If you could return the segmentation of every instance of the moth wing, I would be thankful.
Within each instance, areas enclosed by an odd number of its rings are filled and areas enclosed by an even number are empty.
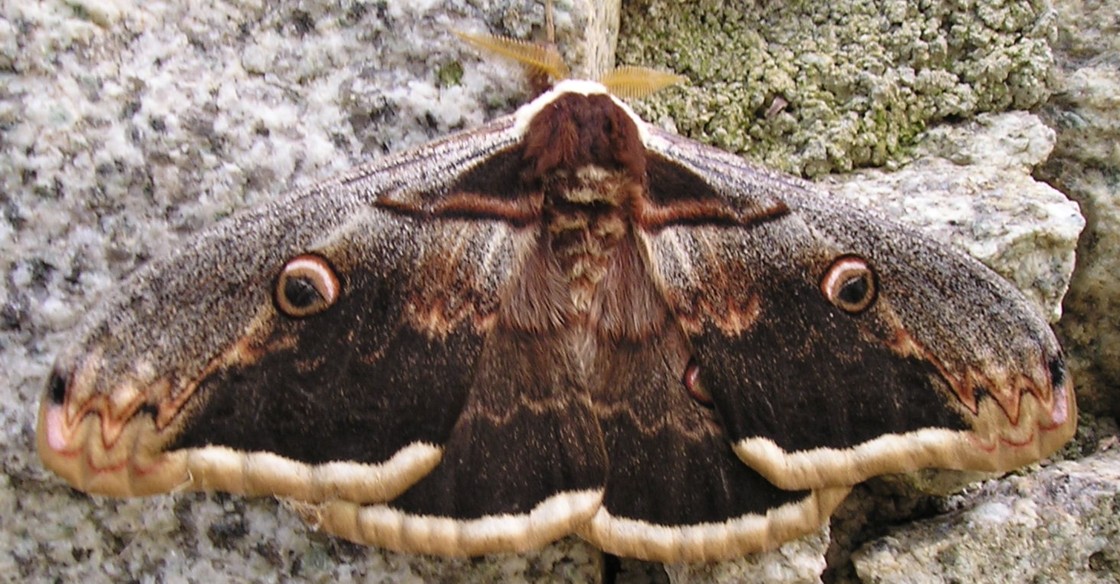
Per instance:
[[[605,375],[602,389],[596,394],[595,409],[602,428],[609,465],[606,488],[600,510],[578,533],[601,549],[617,555],[667,563],[725,560],[776,547],[789,540],[818,530],[848,492],[847,486],[814,490],[783,490],[738,459],[714,411],[690,398],[680,379],[689,359],[688,339],[673,327],[640,343],[617,343],[597,369]]]
[[[439,446],[457,415],[463,398],[421,403],[425,397],[405,394],[385,420],[362,419],[345,400],[368,398],[360,387],[363,360],[381,363],[411,383],[420,381],[426,370],[406,368],[419,346],[437,344],[402,324],[410,312],[409,297],[423,283],[404,274],[423,254],[416,227],[377,207],[379,196],[414,196],[444,190],[455,167],[469,166],[485,159],[484,151],[508,140],[508,119],[479,130],[469,140],[446,140],[427,147],[416,157],[388,157],[224,221],[171,256],[141,267],[119,290],[104,297],[58,360],[39,414],[38,447],[44,462],[78,488],[95,493],[130,497],[189,487],[309,499],[370,496],[378,500],[396,494],[439,461]],[[311,251],[321,255],[346,291],[376,280],[362,307],[342,295],[342,301],[317,318],[288,319],[276,309],[274,287],[288,260]],[[387,442],[374,449],[360,442],[366,427],[386,423],[397,429],[408,410],[438,404],[442,416],[408,431],[386,433]],[[356,365],[325,381],[330,390],[320,395],[313,378],[326,360],[344,356]],[[253,367],[262,382],[257,390],[239,372]],[[461,289],[494,287],[496,282],[459,282]],[[463,351],[477,350],[478,342],[465,337]],[[433,170],[430,160],[445,160],[449,168]],[[265,380],[264,365],[276,365],[276,372]],[[342,253],[349,241],[365,247]],[[215,391],[222,381],[237,391]],[[335,326],[322,326],[323,319],[336,319]],[[483,314],[493,307],[476,306]]]
[[[681,224],[643,233],[655,278],[689,338],[699,370],[698,387],[708,393],[739,457],[781,488],[798,489],[854,484],[871,476],[930,467],[1004,471],[1052,453],[1072,436],[1076,422],[1074,395],[1059,346],[1050,328],[1018,290],[975,260],[869,212],[849,206],[803,182],[752,166],[736,157],[651,128],[649,147],[662,175],[676,175],[674,190],[693,180],[726,198],[731,208],[743,193],[770,192],[784,203],[789,212],[739,226]],[[659,188],[655,182],[649,188],[654,199]]]
[[[570,362],[568,329],[561,326],[568,301],[564,280],[541,242],[539,195],[522,181],[523,153],[518,146],[491,150],[486,160],[460,171],[443,192],[410,193],[405,197],[382,197],[381,204],[420,224],[411,234],[425,252],[410,269],[421,281],[413,290],[408,324],[436,339],[441,346],[420,349],[414,366],[427,370],[432,382],[407,388],[439,396],[442,384],[464,379],[463,405],[447,435],[439,465],[399,495],[382,501],[334,500],[310,509],[309,518],[327,531],[358,542],[409,552],[462,556],[533,549],[573,531],[599,509],[608,461],[587,389]],[[467,334],[476,345],[457,362],[428,362],[449,344],[454,350],[458,334]],[[461,285],[460,279],[480,278],[489,285]],[[457,274],[456,278],[429,278],[423,274]],[[458,246],[475,251],[458,253]],[[488,306],[483,312],[471,306]]]
[[[561,345],[550,335],[528,336],[499,331],[486,341],[463,412],[448,437],[440,464],[401,495],[383,504],[363,505],[346,501],[330,501],[315,509],[310,518],[328,531],[356,542],[402,551],[455,556],[531,550],[570,533],[594,514],[601,502],[607,464],[600,431],[586,394],[564,366]]]
[[[143,267],[119,293],[108,297],[58,364],[39,413],[38,446],[44,463],[81,490],[124,497],[190,488],[286,497],[311,505],[326,502],[343,509],[397,500],[392,525],[361,535],[325,519],[323,527],[349,537],[400,549],[456,554],[496,551],[556,538],[593,513],[601,495],[603,458],[601,439],[585,401],[549,401],[559,381],[534,378],[557,368],[509,349],[514,340],[502,323],[503,295],[533,257],[536,233],[500,220],[458,218],[437,208],[468,200],[488,175],[517,169],[497,153],[517,142],[510,117],[403,155],[390,157],[224,222],[172,257]],[[420,522],[423,533],[407,530],[407,519],[421,513],[447,520]],[[426,485],[461,490],[459,499]],[[513,465],[534,475],[529,478],[509,472]]]

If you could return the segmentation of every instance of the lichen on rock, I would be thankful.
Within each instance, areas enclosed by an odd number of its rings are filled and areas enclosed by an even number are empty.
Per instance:
[[[677,3],[666,0],[643,0],[625,3],[618,54],[620,62],[665,67],[690,78],[691,84],[638,108],[643,115],[654,122],[669,119],[681,133],[787,171],[814,176],[866,166],[881,166],[903,158],[913,139],[927,127],[942,120],[969,118],[983,112],[1035,108],[1050,95],[1047,81],[1054,61],[1049,45],[1055,26],[1049,2],[927,2],[848,0],[837,2],[781,2]]]

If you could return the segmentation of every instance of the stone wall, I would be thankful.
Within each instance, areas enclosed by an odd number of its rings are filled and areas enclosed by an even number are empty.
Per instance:
[[[450,35],[452,29],[541,38],[542,6],[513,0],[138,3],[48,0],[35,3],[7,1],[0,12],[0,272],[0,468],[0,572],[30,579],[100,582],[155,577],[163,581],[292,580],[366,581],[595,580],[602,561],[596,551],[572,537],[533,554],[488,557],[479,561],[431,559],[363,548],[315,533],[278,501],[189,493],[121,502],[76,493],[42,468],[34,452],[35,411],[54,356],[90,304],[136,267],[225,216],[368,159],[405,148],[511,111],[526,98],[517,67],[481,58]],[[661,567],[624,562],[629,580],[867,581],[1110,582],[1120,578],[1115,415],[1120,411],[1117,297],[1118,83],[1120,2],[899,1],[688,3],[648,0],[617,3],[558,2],[558,44],[581,74],[610,64],[617,34],[618,62],[664,67],[692,80],[637,106],[647,120],[783,169],[823,180],[842,195],[906,218],[935,236],[962,246],[1022,287],[1054,319],[1077,261],[1060,329],[1073,362],[1085,416],[1079,437],[1057,461],[944,498],[914,486],[922,481],[884,479],[860,486],[828,530],[770,553],[718,565]]]

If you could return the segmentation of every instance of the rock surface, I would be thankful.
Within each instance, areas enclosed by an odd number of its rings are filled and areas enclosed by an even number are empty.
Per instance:
[[[1055,3],[1058,27],[1055,44],[1057,65],[1055,96],[1041,112],[1048,124],[1057,130],[1058,139],[1055,153],[1038,174],[1080,203],[1089,225],[1078,249],[1078,267],[1066,304],[1068,314],[1058,328],[1065,338],[1083,409],[1120,417],[1120,326],[1115,315],[1120,311],[1120,179],[1120,67],[1120,4],[1114,1],[1094,2],[1075,0]]]
[[[523,79],[516,67],[483,59],[450,34],[452,30],[491,31],[531,39],[544,20],[542,4],[522,2],[210,2],[133,3],[60,1],[4,3],[0,16],[0,129],[0,204],[4,214],[0,226],[0,433],[0,573],[23,581],[116,582],[156,576],[164,581],[214,582],[294,579],[337,582],[534,581],[546,575],[569,581],[594,581],[600,574],[600,554],[573,537],[535,554],[488,557],[482,560],[437,560],[360,547],[314,533],[274,500],[196,494],[123,501],[94,498],[70,490],[40,466],[34,448],[35,413],[54,355],[91,302],[146,259],[166,253],[185,237],[231,213],[383,153],[409,147],[510,111],[524,99]],[[557,14],[559,44],[579,63],[609,49],[609,16],[581,4]]]
[[[6,3],[0,15],[0,242],[0,469],[0,572],[25,580],[118,581],[159,575],[164,581],[285,580],[396,582],[503,580],[594,581],[602,561],[596,551],[571,537],[536,553],[469,560],[439,560],[359,547],[312,532],[273,500],[197,494],[122,501],[92,498],[69,489],[42,468],[34,453],[34,414],[54,355],[90,303],[139,265],[228,214],[385,152],[396,151],[510,111],[525,98],[520,72],[504,63],[480,60],[451,36],[450,29],[488,31],[531,39],[543,21],[540,4],[516,0],[340,2],[328,1],[141,3],[48,0],[36,3]],[[1051,64],[1046,3],[973,3],[958,16],[950,3],[930,3],[928,16],[904,2],[852,2],[783,27],[776,7],[765,21],[738,20],[728,36],[761,39],[811,49],[792,61],[784,50],[756,61],[711,42],[753,76],[747,85],[723,87],[698,65],[666,62],[667,67],[694,76],[686,101],[731,105],[740,117],[692,106],[674,123],[657,104],[648,110],[656,119],[730,147],[728,127],[749,127],[752,158],[811,174],[883,162],[904,168],[897,174],[870,172],[835,180],[837,191],[881,205],[980,255],[1027,288],[1052,316],[1066,284],[1079,219],[1067,201],[1029,177],[1054,140],[1032,115],[1012,113],[933,132],[917,150],[908,141],[939,119],[1041,104]],[[825,569],[826,531],[770,553],[722,565],[668,567],[673,580],[815,582]],[[615,3],[561,2],[557,19],[559,48],[591,72],[609,61]],[[704,46],[674,28],[665,4],[635,2],[624,21]],[[852,60],[852,37],[869,42],[864,60]],[[847,9],[859,38],[837,28]],[[1099,468],[1056,467],[1083,477]],[[1102,202],[1111,193],[1103,174],[1097,184]],[[660,61],[628,54],[626,62],[653,65]],[[804,72],[817,84],[800,88]],[[780,102],[803,104],[795,114]],[[831,41],[816,30],[835,30]]]
[[[986,483],[976,490],[950,499],[951,512],[899,528],[859,549],[852,557],[860,581],[869,583],[1012,582],[1049,582],[1114,583],[1120,580],[1120,469],[1120,450],[1113,449],[1080,460],[1064,461],[1034,473]]]
[[[864,166],[879,166],[904,159],[915,136],[940,121],[970,118],[980,113],[1037,107],[1049,97],[1048,76],[1054,62],[1049,42],[1054,30],[1054,12],[1047,0],[1020,1],[916,2],[904,0],[841,0],[829,2],[715,2],[679,3],[672,0],[637,0],[625,3],[618,54],[619,62],[663,67],[689,77],[691,83],[679,92],[668,92],[638,106],[644,117],[658,122],[669,117],[681,133],[777,168],[812,177]]]

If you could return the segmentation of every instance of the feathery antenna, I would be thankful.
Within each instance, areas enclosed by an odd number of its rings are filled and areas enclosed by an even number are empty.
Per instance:
[[[555,82],[569,78],[570,71],[555,45],[555,27],[552,0],[546,0],[545,13],[547,43],[535,43],[501,36],[454,31],[459,38],[482,50],[514,60],[525,68],[534,91],[538,95],[551,87]],[[643,67],[625,66],[608,71],[598,80],[614,95],[624,98],[642,98],[667,87],[685,82],[687,77]]]

